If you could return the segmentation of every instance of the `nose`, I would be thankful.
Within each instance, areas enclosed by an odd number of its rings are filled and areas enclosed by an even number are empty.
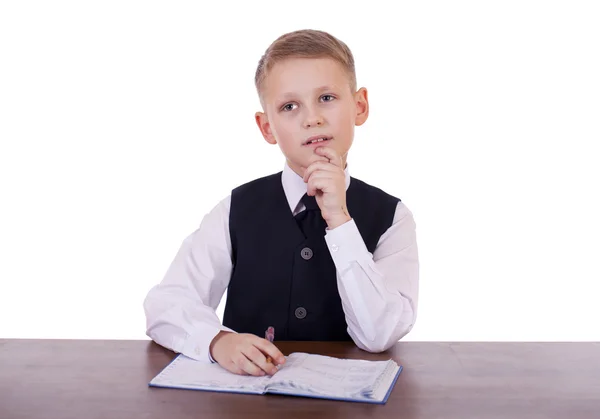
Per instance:
[[[323,117],[319,114],[314,112],[310,112],[307,116],[304,122],[304,126],[305,128],[309,128],[317,126],[322,126],[324,122]]]

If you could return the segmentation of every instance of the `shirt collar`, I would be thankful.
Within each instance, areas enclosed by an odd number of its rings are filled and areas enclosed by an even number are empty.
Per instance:
[[[294,172],[289,166],[286,161],[282,174],[282,184],[291,212],[293,212],[297,207],[300,200],[307,190],[307,184],[303,182],[303,178]],[[350,184],[350,177],[348,167],[347,163],[344,171],[346,190],[347,190]]]

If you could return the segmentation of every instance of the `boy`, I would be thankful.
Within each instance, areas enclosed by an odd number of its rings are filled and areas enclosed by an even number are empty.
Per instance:
[[[271,325],[278,340],[353,340],[358,347],[375,353],[386,350],[412,329],[416,318],[419,268],[413,215],[399,199],[349,176],[346,160],[354,135],[354,126],[362,125],[368,117],[369,109],[366,88],[357,91],[353,55],[345,44],[325,31],[301,30],[282,35],[266,51],[258,65],[255,81],[263,111],[255,114],[257,124],[267,143],[278,144],[286,159],[283,171],[248,183],[235,189],[204,218],[198,230],[186,238],[161,283],[150,290],[144,302],[148,336],[161,345],[200,361],[217,362],[231,372],[258,376],[275,373],[285,359],[275,345],[262,337]],[[228,293],[222,325],[215,311],[226,289]]]

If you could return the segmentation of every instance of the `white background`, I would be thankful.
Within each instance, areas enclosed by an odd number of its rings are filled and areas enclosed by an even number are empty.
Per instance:
[[[53,2],[4,1],[0,5],[0,338],[61,338],[146,339],[142,302],[148,290],[160,281],[184,238],[199,226],[203,216],[237,185],[284,168],[280,150],[264,142],[253,119],[259,105],[252,80],[259,58],[272,41],[285,32],[305,28],[324,29],[346,42],[356,56],[358,84],[369,89],[371,113],[366,125],[358,128],[349,160],[351,174],[402,198],[416,219],[421,268],[418,324],[406,340],[600,340],[600,287],[600,163],[600,8],[595,1],[404,2],[261,1],[257,2],[55,1]]]

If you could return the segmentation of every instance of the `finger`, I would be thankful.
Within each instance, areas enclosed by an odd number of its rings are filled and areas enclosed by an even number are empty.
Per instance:
[[[315,178],[310,178],[307,184],[307,195],[310,196],[316,196],[320,187],[323,184]]]
[[[335,182],[333,177],[330,173],[322,171],[316,171],[308,178],[307,183],[307,195],[311,196],[315,196],[319,190],[326,192],[331,190],[330,186],[334,184]]]
[[[309,179],[307,189],[307,195],[312,196],[316,195],[319,190],[323,192],[328,192],[332,190],[332,186],[334,183],[330,177],[324,176],[319,172],[317,172]]]
[[[244,352],[247,358],[260,368],[267,374],[272,375],[276,373],[277,369],[273,363],[268,361],[264,354],[260,350],[254,346],[249,346]]]
[[[342,159],[332,148],[322,146],[324,147],[319,147],[315,149],[315,153],[316,153],[321,156],[323,156],[329,159],[331,163],[340,168],[342,168]]]
[[[330,160],[327,157],[315,154],[312,154],[310,161],[307,165],[308,166],[301,166],[300,168],[303,173],[310,165],[315,163],[318,162],[322,162],[329,163]]]
[[[247,357],[243,352],[238,354],[235,360],[236,366],[246,373],[253,376],[264,376],[265,372],[256,365],[250,360]]]
[[[314,153],[311,156],[309,165],[313,163],[321,161],[325,162],[329,162],[330,159],[327,157],[326,156]]]
[[[316,195],[323,185],[323,172],[319,171],[315,172],[308,178],[307,183],[307,195],[310,196],[316,196]]]
[[[219,362],[219,366],[220,365],[227,370],[235,374],[242,375],[247,375],[247,373],[240,368],[237,364],[235,358],[232,358],[225,362]]]
[[[304,172],[303,179],[305,183],[314,171],[320,170],[334,173],[340,171],[340,168],[328,162],[327,163],[323,162],[318,162],[310,165]]]
[[[237,364],[232,360],[230,364],[226,367],[227,370],[235,374],[242,375],[247,375],[247,373],[237,366]]]
[[[257,338],[253,343],[257,348],[265,354],[271,357],[274,362],[279,365],[284,364],[286,360],[282,352],[272,343],[265,339],[259,338]]]

